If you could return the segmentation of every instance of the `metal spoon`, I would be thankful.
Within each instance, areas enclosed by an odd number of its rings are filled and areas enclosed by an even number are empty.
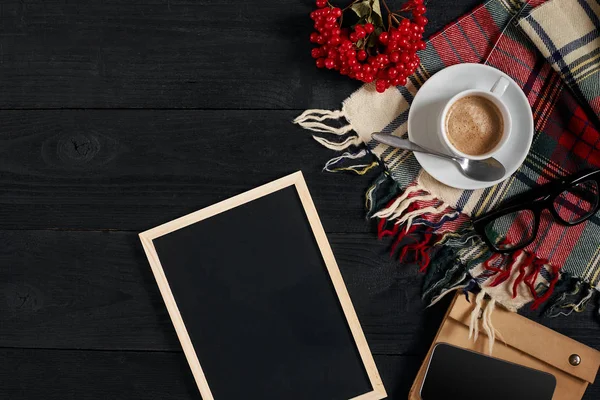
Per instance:
[[[464,175],[475,180],[489,182],[499,180],[503,178],[506,172],[505,168],[499,161],[494,158],[490,158],[483,160],[472,160],[465,158],[450,155],[424,148],[414,143],[407,139],[403,139],[392,135],[377,132],[372,134],[372,139],[387,145],[415,152],[419,152],[451,160],[455,162]]]

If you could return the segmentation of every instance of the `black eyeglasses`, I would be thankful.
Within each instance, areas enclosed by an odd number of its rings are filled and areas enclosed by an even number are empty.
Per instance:
[[[533,242],[537,236],[542,211],[549,210],[556,221],[567,226],[573,226],[583,222],[593,216],[600,209],[600,170],[588,170],[566,177],[559,181],[553,182],[535,189],[516,198],[497,210],[475,219],[473,223],[476,231],[491,249],[497,252],[505,253],[524,248]]]

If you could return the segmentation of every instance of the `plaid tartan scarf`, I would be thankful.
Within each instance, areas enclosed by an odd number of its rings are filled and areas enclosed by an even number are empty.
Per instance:
[[[513,312],[530,301],[534,309],[545,303],[546,313],[553,316],[582,310],[599,287],[600,275],[600,214],[581,224],[568,228],[553,222],[549,214],[542,217],[538,239],[524,250],[505,255],[491,252],[472,228],[471,217],[483,214],[516,195],[579,170],[600,166],[600,135],[595,126],[600,105],[599,5],[591,0],[561,0],[521,2],[516,0],[490,0],[431,37],[425,50],[420,52],[421,64],[407,85],[378,94],[372,84],[365,85],[344,101],[342,111],[308,110],[293,122],[317,133],[313,137],[324,146],[344,153],[326,163],[324,170],[333,172],[351,171],[362,175],[382,163],[386,169],[366,192],[367,216],[378,219],[378,238],[391,237],[391,254],[403,261],[416,262],[426,274],[423,290],[424,300],[434,302],[454,289],[478,289]],[[376,130],[404,137],[407,132],[407,120],[411,102],[421,85],[436,72],[451,65],[470,62],[487,64],[500,70],[513,78],[526,94],[534,116],[534,137],[531,149],[523,165],[507,180],[493,187],[475,191],[452,189],[438,182],[424,172],[411,153],[371,141],[370,134]],[[339,126],[338,119],[345,119],[349,124]]]

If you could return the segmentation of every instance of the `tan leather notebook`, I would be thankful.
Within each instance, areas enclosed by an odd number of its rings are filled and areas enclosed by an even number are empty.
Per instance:
[[[556,387],[553,400],[572,400],[581,399],[588,385],[594,382],[600,363],[600,352],[517,314],[498,307],[493,314],[493,325],[502,338],[497,335],[492,356],[498,358],[550,373],[556,377]],[[420,400],[420,391],[432,350],[437,343],[445,343],[486,354],[489,339],[481,329],[478,341],[474,343],[469,337],[469,324],[471,312],[475,304],[474,296],[470,294],[470,304],[463,294],[457,294],[452,302],[430,349],[419,371],[409,394],[409,400]]]

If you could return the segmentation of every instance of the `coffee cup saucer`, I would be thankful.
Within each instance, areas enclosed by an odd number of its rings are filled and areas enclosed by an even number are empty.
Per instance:
[[[459,92],[470,89],[489,90],[500,76],[507,78],[510,83],[502,98],[508,109],[512,120],[512,127],[509,139],[494,157],[506,167],[506,174],[502,179],[492,182],[478,181],[464,176],[452,161],[421,153],[415,153],[416,158],[425,171],[437,180],[451,187],[470,190],[481,189],[498,184],[513,174],[523,163],[530,149],[534,133],[532,112],[526,96],[514,80],[502,72],[487,65],[466,63],[455,65],[444,69],[429,78],[419,90],[413,100],[408,117],[408,137],[412,142],[427,148],[450,154],[450,149],[443,143],[438,134],[440,114],[448,101]]]

